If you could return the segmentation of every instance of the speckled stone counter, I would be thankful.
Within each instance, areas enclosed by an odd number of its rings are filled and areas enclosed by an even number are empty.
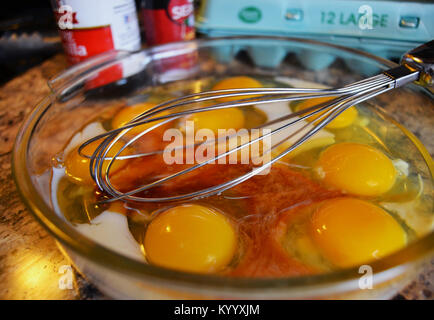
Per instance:
[[[62,70],[67,67],[64,56],[58,55],[9,82],[0,88],[0,299],[103,299],[107,298],[75,271],[73,271],[74,278],[73,287],[62,289],[59,283],[67,271],[70,264],[58,249],[54,240],[33,218],[20,199],[12,178],[11,167],[11,152],[14,140],[22,121],[36,103],[50,92],[46,81]],[[434,106],[422,106],[415,101],[411,103],[403,101],[401,106],[396,106],[396,119],[402,122],[425,143],[432,155],[434,150]],[[401,299],[434,299],[434,259],[427,264],[423,273],[419,275],[404,289],[394,298]],[[407,117],[409,110],[424,115],[414,122]]]
[[[13,180],[11,170],[11,152],[16,135],[23,120],[39,100],[50,92],[46,81],[67,66],[65,58],[59,55],[32,69],[2,86],[0,90],[0,299],[74,299],[105,298],[102,294],[80,276],[75,273],[73,289],[59,289],[59,282],[65,274],[65,266],[71,265],[61,253],[52,237],[38,224],[28,211],[20,199]]]

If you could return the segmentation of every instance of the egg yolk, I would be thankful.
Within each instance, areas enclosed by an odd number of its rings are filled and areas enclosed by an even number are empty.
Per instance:
[[[90,159],[86,157],[81,156],[78,152],[78,146],[72,150],[67,155],[64,163],[66,176],[73,182],[85,185],[90,185],[94,183],[94,182],[90,174]],[[88,145],[82,150],[82,154],[90,156],[93,154],[101,142],[101,140],[96,140]],[[114,161],[111,166],[110,172],[114,172],[122,167],[126,164],[126,160],[119,159]],[[120,149],[124,143],[118,142],[111,148],[106,157],[113,157]],[[107,169],[108,163],[111,161],[107,159],[104,161],[103,168],[103,172]],[[130,152],[126,149],[118,156],[126,155]]]
[[[370,146],[357,143],[339,143],[331,146],[322,152],[316,165],[316,171],[320,179],[327,185],[341,190],[348,193],[365,196],[375,196],[380,195],[390,190],[394,184],[397,174],[397,172],[391,160],[380,151]]]
[[[344,111],[327,125],[326,128],[331,129],[338,129],[346,127],[350,125],[354,122],[357,117],[358,113],[356,108],[353,106]],[[333,99],[335,97],[325,97],[321,98],[308,99],[303,101],[296,105],[295,109],[298,111],[315,106],[316,105],[324,103]],[[322,112],[317,115],[313,116],[306,119],[308,121],[312,121],[316,119],[325,112]]]
[[[393,252],[403,247],[406,243],[406,235],[403,229],[391,215],[379,207],[371,203],[357,199],[351,198],[338,198],[324,201],[317,209],[312,216],[311,230],[315,242],[326,257],[337,266],[342,267],[346,267],[358,265],[380,258]]]
[[[116,129],[126,125],[130,121],[141,114],[156,106],[156,104],[150,103],[144,103],[135,105],[131,106],[124,107],[120,112],[118,112],[112,120],[112,127]],[[137,126],[132,128],[128,133],[133,134],[139,134],[144,130],[156,124],[161,121],[156,121]],[[162,112],[152,117],[159,117],[163,115],[167,115],[167,112]]]
[[[219,109],[197,113],[192,114],[185,120],[189,121],[193,121],[195,130],[196,131],[200,129],[209,129],[213,131],[217,136],[218,132],[218,129],[235,129],[237,130],[244,127],[244,115],[242,111],[237,108],[229,108],[227,109]]]
[[[192,114],[186,120],[194,122],[195,130],[204,129],[210,129],[216,134],[218,133],[218,129],[235,129],[237,130],[244,127],[245,121],[244,113],[239,108],[229,108],[227,109],[220,109]],[[220,81],[213,86],[211,90],[224,90],[229,89],[252,88],[261,88],[262,84],[258,81],[252,78],[245,76],[237,76],[235,77],[231,77]],[[255,97],[255,96],[250,95],[248,96],[244,96],[218,99],[219,102],[226,102],[241,99]]]
[[[235,77],[231,77],[220,81],[212,87],[212,90],[241,89],[246,88],[261,88],[262,84],[258,81],[250,77],[244,76],[237,76]],[[248,98],[253,98],[258,96],[255,95],[247,95],[243,96],[233,97],[220,98],[219,101],[226,102],[231,101]]]
[[[167,210],[157,216],[149,225],[146,232],[144,242],[144,246],[147,258],[150,263],[169,268],[185,271],[203,273],[211,273],[222,269],[230,262],[234,254],[236,247],[236,235],[232,225],[224,215],[215,210],[199,205],[181,205]]]

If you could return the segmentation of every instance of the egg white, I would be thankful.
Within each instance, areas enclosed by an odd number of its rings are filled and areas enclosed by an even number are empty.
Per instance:
[[[145,261],[145,257],[141,251],[141,247],[135,240],[128,227],[128,221],[126,216],[122,214],[106,210],[96,217],[88,224],[70,224],[82,234],[92,240],[105,247],[125,256],[141,261]],[[87,140],[100,134],[105,132],[102,126],[99,122],[95,122],[89,124],[81,131],[74,135],[67,146],[64,151],[65,156],[71,150]],[[60,217],[67,221],[60,209],[57,197],[58,185],[60,180],[65,176],[65,172],[64,168],[52,168],[51,195],[51,199],[54,210]]]

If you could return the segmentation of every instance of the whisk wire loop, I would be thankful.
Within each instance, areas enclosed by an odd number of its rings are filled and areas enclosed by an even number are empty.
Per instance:
[[[118,200],[138,202],[165,202],[195,199],[221,193],[247,180],[265,170],[297,148],[321,130],[348,108],[407,83],[418,80],[422,73],[425,84],[432,85],[433,66],[431,62],[424,62],[425,57],[433,54],[434,42],[432,41],[404,55],[402,65],[372,77],[338,88],[315,89],[311,88],[250,88],[217,90],[191,94],[161,103],[140,114],[123,126],[99,135],[83,143],[78,150],[79,154],[90,159],[90,173],[96,184],[108,196],[101,202],[110,202]],[[273,104],[279,102],[288,103],[294,101],[328,97],[329,100],[295,112],[284,114],[254,128],[259,129],[261,134],[222,153],[174,173],[125,192],[117,189],[110,180],[110,173],[115,161],[132,159],[164,153],[164,150],[155,150],[139,153],[122,154],[136,142],[147,134],[162,126],[185,119],[193,114],[221,109],[263,105],[273,109]],[[147,191],[218,160],[268,138],[274,138],[263,154],[270,153],[271,157],[260,165],[252,166],[251,170],[228,181],[196,191],[162,197],[146,197]],[[236,135],[228,135],[222,138],[176,147],[184,149],[231,138]],[[100,140],[101,141],[92,154],[85,154],[84,148],[90,144]],[[146,125],[139,133],[131,129]],[[117,150],[113,147],[119,143],[121,147]]]

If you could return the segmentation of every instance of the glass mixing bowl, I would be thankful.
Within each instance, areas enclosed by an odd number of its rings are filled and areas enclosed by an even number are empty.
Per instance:
[[[373,289],[360,289],[359,282],[365,272],[356,267],[320,275],[273,279],[243,279],[209,275],[192,274],[165,269],[135,261],[100,245],[81,234],[53,210],[50,182],[52,165],[56,165],[56,159],[74,133],[104,110],[117,104],[141,100],[149,88],[165,84],[185,84],[185,80],[206,79],[234,75],[249,75],[265,77],[290,77],[317,82],[329,86],[340,86],[380,72],[397,64],[360,51],[314,41],[280,37],[261,37],[248,36],[205,39],[164,45],[135,52],[108,52],[71,68],[49,82],[52,93],[36,105],[18,134],[13,155],[13,170],[16,183],[24,201],[36,218],[56,239],[61,249],[83,275],[106,294],[114,298],[268,298],[389,298],[415,275],[422,262],[433,255],[434,233],[429,229],[424,236],[395,253],[370,264],[373,272]],[[402,89],[392,91],[376,99],[371,107],[376,116],[388,120],[388,126],[380,128],[371,127],[372,134],[394,142],[393,149],[405,159],[411,155],[411,163],[418,168],[424,183],[424,192],[432,208],[433,169],[431,137],[425,137],[425,143],[431,148],[430,153],[413,134],[393,120],[393,115],[414,131],[423,124],[433,107],[432,92],[414,85],[410,85]],[[201,81],[189,81],[188,92],[201,91]]]

